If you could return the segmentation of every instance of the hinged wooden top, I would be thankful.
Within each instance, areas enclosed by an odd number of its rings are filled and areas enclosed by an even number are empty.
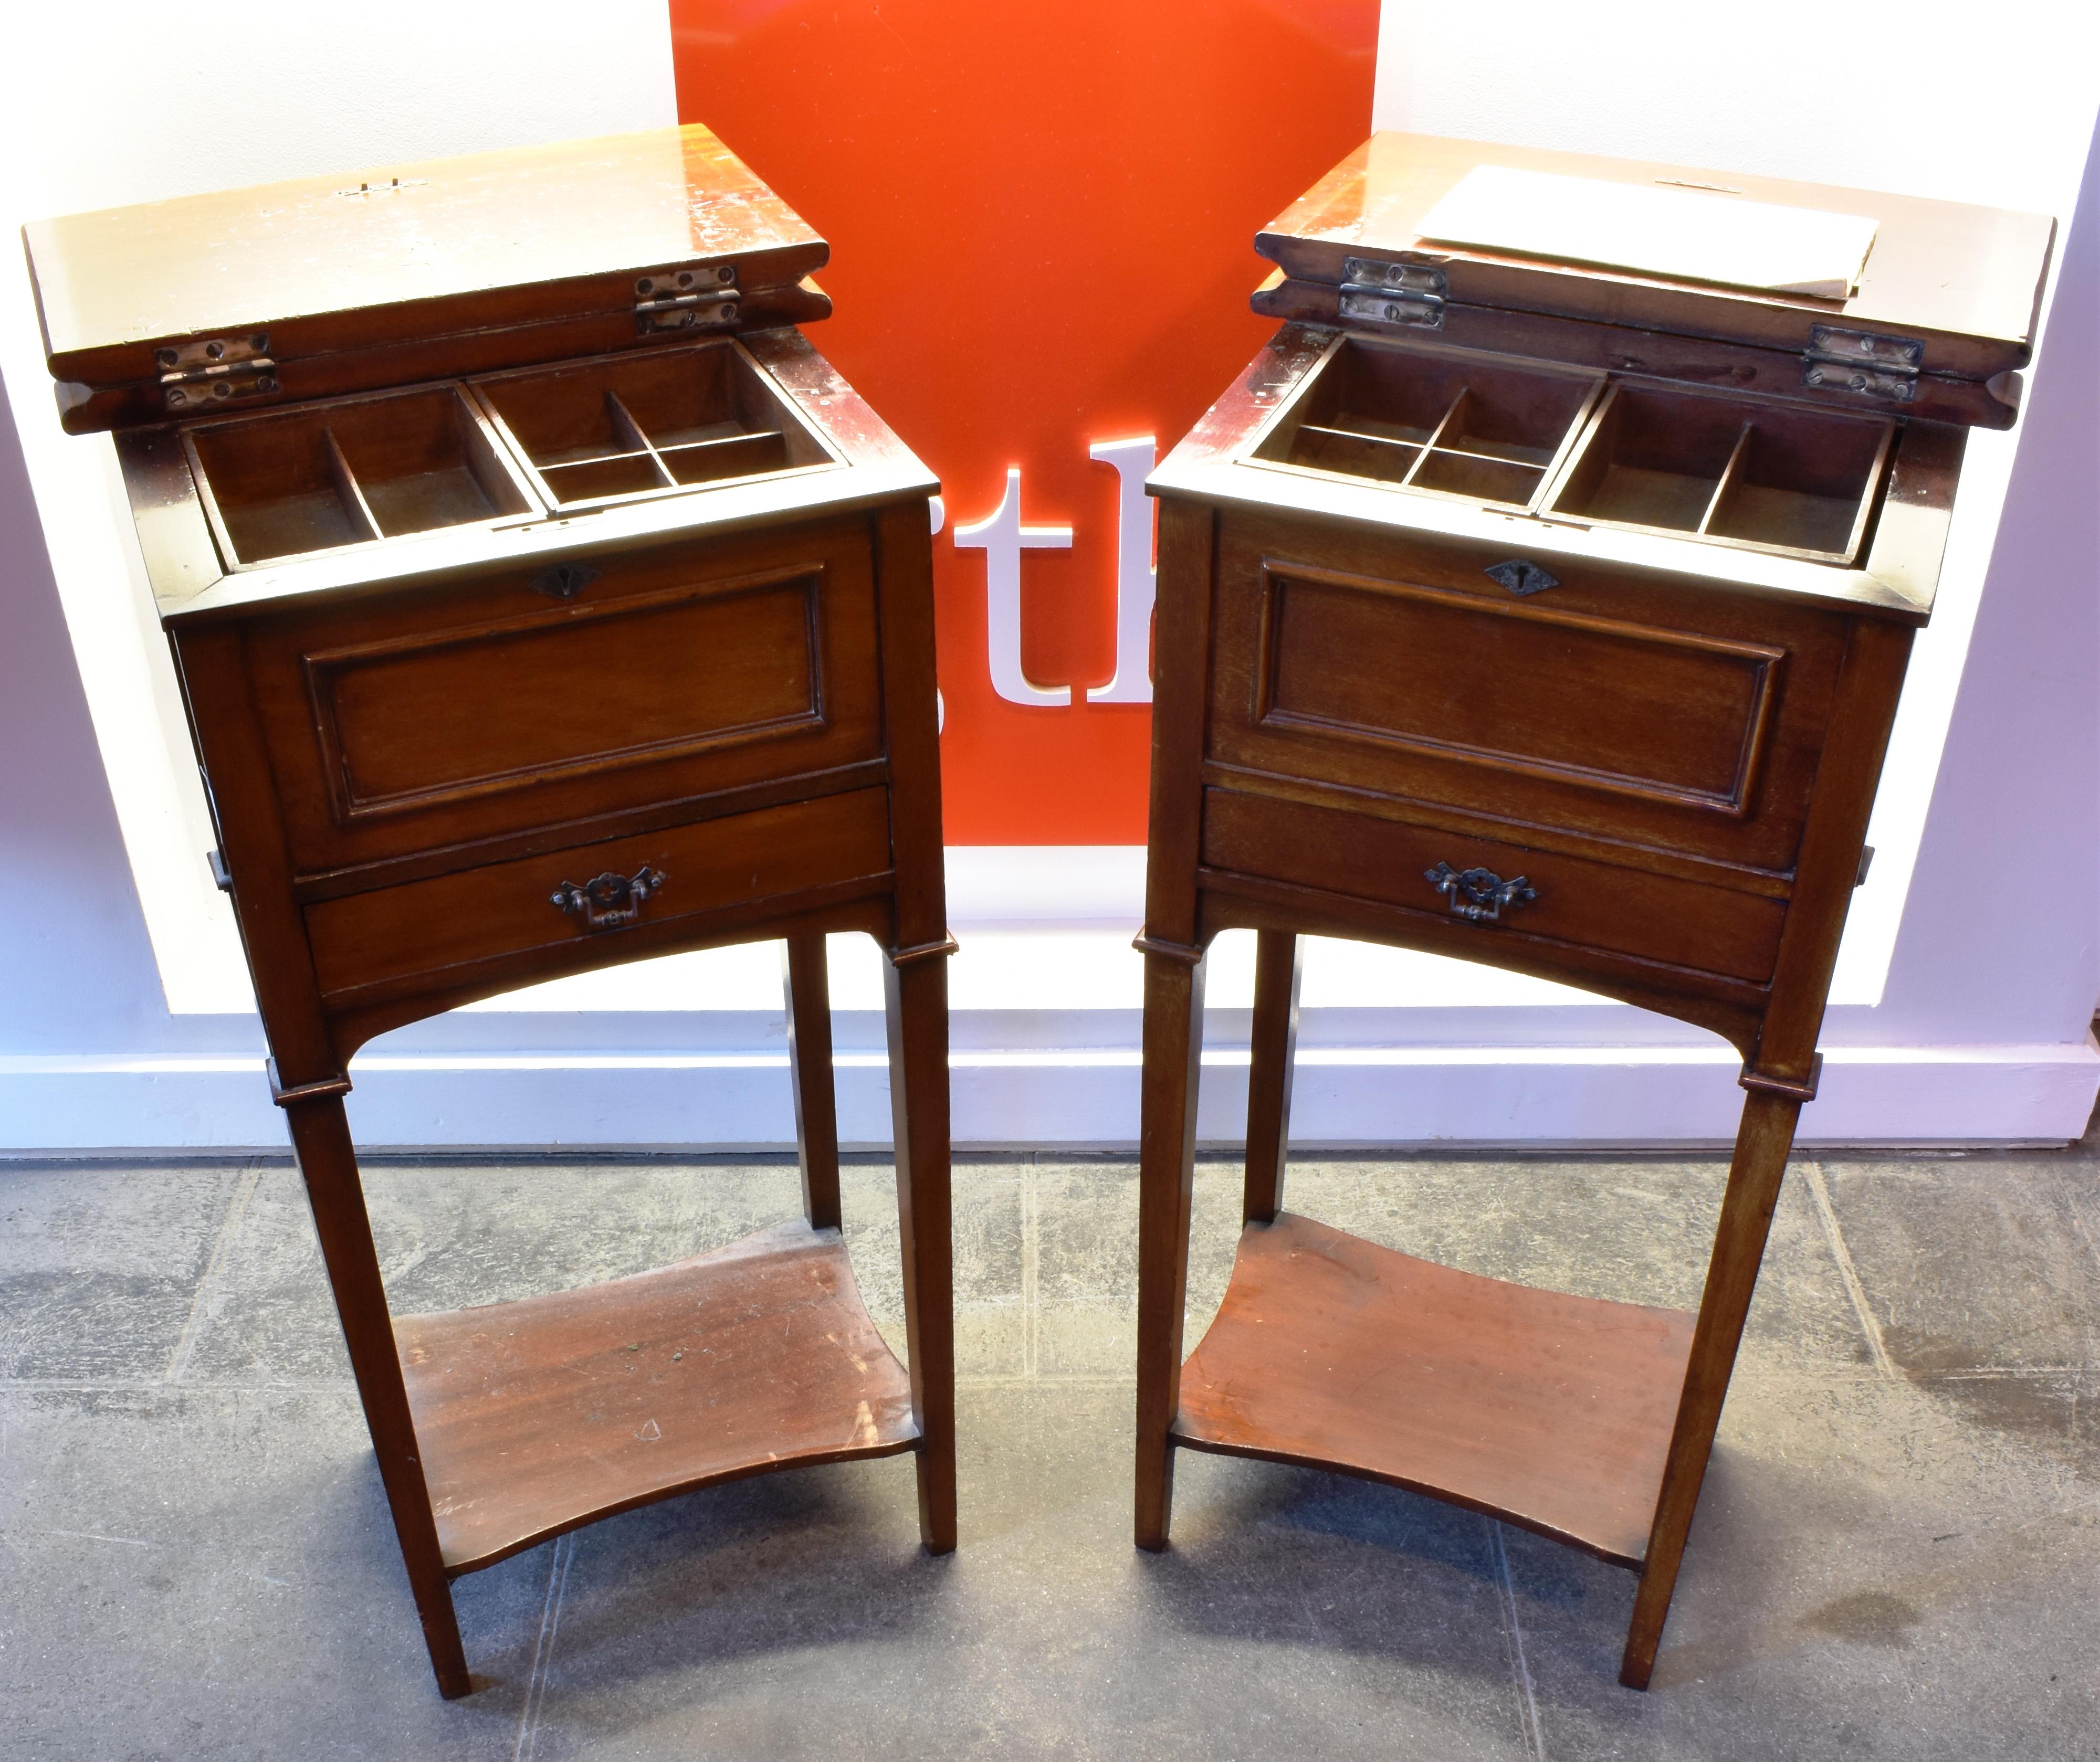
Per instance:
[[[1856,352],[1868,372],[1985,380],[2027,363],[2055,225],[2045,216],[1695,169],[1384,132],[1371,138],[1257,236],[1256,247],[1295,281],[1367,291],[1391,285],[1392,324],[1419,322],[1438,302],[1541,314],[1807,355],[1830,365]],[[1567,202],[1584,194],[1571,179],[1591,180],[1597,244],[1572,244]],[[1521,237],[1524,200],[1533,201],[1538,248]],[[1742,226],[1728,226],[1727,204],[1745,204]]]
[[[663,340],[667,330],[746,328],[824,316],[829,304],[805,277],[827,260],[827,245],[705,127],[694,126],[510,150],[188,197],[31,223],[24,230],[49,360],[68,429],[76,432],[157,420],[230,399],[312,397]]]

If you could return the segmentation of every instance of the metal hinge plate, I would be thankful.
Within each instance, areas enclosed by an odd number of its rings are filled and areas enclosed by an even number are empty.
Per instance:
[[[166,407],[172,411],[188,412],[234,399],[274,392],[279,388],[267,335],[258,333],[244,336],[201,338],[157,348],[156,363]]]
[[[741,307],[735,267],[724,265],[712,269],[672,268],[638,276],[635,282],[637,332],[643,334],[696,328],[726,328],[736,323]]]
[[[1443,270],[1433,264],[1347,258],[1339,302],[1339,315],[1345,320],[1393,324],[1418,329],[1440,329],[1449,283]]]
[[[1856,332],[1820,324],[1811,327],[1809,346],[1803,356],[1803,385],[1820,389],[1845,390],[1906,403],[1914,399],[1925,348],[1921,341]]]

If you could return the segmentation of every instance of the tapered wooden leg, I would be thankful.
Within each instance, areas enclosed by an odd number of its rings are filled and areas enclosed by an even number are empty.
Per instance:
[[[841,1223],[836,1116],[826,941],[822,933],[788,938],[782,950],[787,1032],[799,1162],[805,1215],[814,1229],[838,1228]]]
[[[922,1434],[916,1464],[922,1540],[930,1553],[945,1553],[956,1546],[956,1513],[946,961],[940,954],[915,950],[903,966],[885,962],[885,999],[910,1379],[915,1412]]]
[[[1156,1551],[1167,1546],[1171,1519],[1173,1462],[1170,1433],[1178,1408],[1202,1032],[1205,963],[1159,954],[1147,954],[1143,1037],[1140,1142],[1135,1539],[1137,1547]]]
[[[465,1696],[472,1689],[443,1565],[345,1111],[339,1096],[288,1103],[285,1110],[382,1480],[439,1691],[448,1699]]]
[[[1800,1100],[1753,1092],[1744,1108],[1655,1518],[1648,1545],[1620,1675],[1621,1684],[1640,1689],[1648,1686],[1747,1315],[1798,1121]]]
[[[1258,932],[1251,1050],[1247,1139],[1243,1214],[1246,1222],[1272,1222],[1282,1202],[1302,968],[1302,941],[1294,932]]]

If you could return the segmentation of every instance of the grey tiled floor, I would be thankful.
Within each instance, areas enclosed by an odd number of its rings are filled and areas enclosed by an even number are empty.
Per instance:
[[[961,1163],[955,1176],[963,1546],[942,1562],[917,1550],[911,1466],[894,1459],[746,1481],[611,1520],[460,1581],[457,1602],[480,1693],[448,1706],[432,1688],[295,1174],[288,1166],[0,1166],[0,1755],[25,1758],[861,1756],[2062,1757],[2100,1755],[2100,1447],[2093,1420],[2100,1368],[2100,1152],[1795,1164],[1651,1694],[1615,1683],[1633,1578],[1521,1532],[1395,1491],[1274,1465],[1188,1455],[1179,1466],[1174,1548],[1143,1557],[1127,1540],[1136,1180],[1128,1162],[1015,1158]],[[796,1209],[791,1166],[449,1164],[368,1170],[377,1236],[397,1310],[486,1301],[633,1271],[727,1240]],[[1478,1271],[1596,1295],[1694,1302],[1723,1172],[1718,1161],[1418,1159],[1297,1164],[1292,1208],[1385,1243]],[[902,1350],[889,1171],[848,1170],[847,1233],[870,1306]],[[1235,1231],[1237,1171],[1207,1161],[1198,1174],[1190,1342],[1220,1300]]]

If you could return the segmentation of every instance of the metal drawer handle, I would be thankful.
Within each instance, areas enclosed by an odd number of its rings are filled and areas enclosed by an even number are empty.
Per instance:
[[[636,921],[642,905],[664,886],[666,878],[660,870],[645,866],[631,877],[606,871],[581,886],[565,880],[550,895],[550,902],[567,914],[583,917],[585,930],[593,932],[619,927]]]
[[[1446,896],[1451,913],[1471,922],[1498,922],[1505,906],[1513,909],[1535,901],[1538,893],[1523,874],[1505,880],[1488,868],[1478,867],[1460,871],[1441,861],[1423,874],[1440,895]]]

